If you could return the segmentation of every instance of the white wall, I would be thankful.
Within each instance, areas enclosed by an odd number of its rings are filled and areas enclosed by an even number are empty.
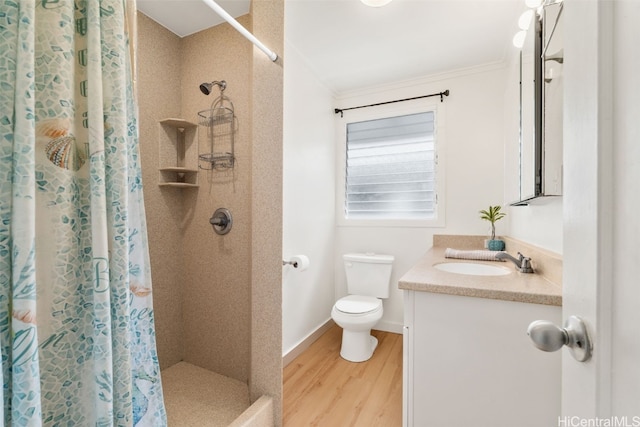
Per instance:
[[[526,206],[510,206],[508,211],[510,228],[507,235],[514,238],[551,251],[559,254],[563,253],[563,197],[543,197],[532,201]]]
[[[346,295],[346,282],[341,255],[348,252],[374,252],[395,255],[395,261],[392,276],[392,291],[388,300],[384,301],[384,316],[376,328],[394,332],[401,332],[403,321],[403,305],[402,292],[397,287],[398,280],[432,245],[432,234],[487,234],[489,224],[479,219],[478,210],[503,202],[504,160],[503,134],[504,126],[504,97],[506,69],[502,66],[485,66],[402,83],[344,94],[337,101],[337,107],[343,108],[440,92],[449,88],[450,95],[441,106],[445,109],[446,142],[441,162],[444,156],[446,226],[436,228],[368,227],[339,226],[336,233],[335,268],[336,298]],[[505,234],[506,223],[497,223],[497,234]]]
[[[294,254],[304,254],[310,258],[310,266],[306,271],[300,271],[290,266],[283,266],[283,354],[287,353],[329,319],[334,300],[333,261],[335,226],[334,216],[335,156],[333,121],[333,95],[314,75],[306,66],[297,52],[285,42],[286,66],[284,70],[283,217],[283,258],[287,259]]]

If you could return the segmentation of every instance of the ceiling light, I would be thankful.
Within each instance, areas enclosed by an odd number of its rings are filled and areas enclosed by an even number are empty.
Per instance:
[[[393,0],[361,0],[362,3],[368,6],[373,7],[381,7],[386,5],[392,1]]]

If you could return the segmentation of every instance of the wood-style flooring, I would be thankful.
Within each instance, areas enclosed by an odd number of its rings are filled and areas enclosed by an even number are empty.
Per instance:
[[[358,363],[348,362],[339,356],[342,329],[336,325],[330,329],[284,369],[284,381],[283,422],[285,427],[308,427],[312,426],[325,427],[399,427],[402,423],[402,335],[378,331],[371,331],[378,338],[379,344],[372,358],[366,362]]]

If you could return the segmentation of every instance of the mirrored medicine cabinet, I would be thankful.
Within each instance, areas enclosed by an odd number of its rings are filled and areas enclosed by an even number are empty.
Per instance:
[[[543,196],[558,196],[562,194],[562,129],[563,81],[562,68],[563,64],[562,21],[561,17],[563,4],[559,2],[544,6],[534,16],[520,54],[519,80],[520,104],[519,125],[518,156],[519,192],[512,204],[517,205],[527,204],[534,199]]]

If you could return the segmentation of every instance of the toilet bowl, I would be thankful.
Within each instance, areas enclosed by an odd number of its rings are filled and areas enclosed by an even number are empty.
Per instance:
[[[379,322],[383,315],[382,299],[389,297],[389,286],[394,256],[370,253],[351,253],[343,255],[348,295],[339,299],[332,308],[331,317],[343,330],[340,356],[345,359],[354,362],[362,362],[371,358],[378,343],[377,339],[370,334],[372,328]]]
[[[378,343],[377,339],[370,334],[372,327],[376,325],[383,315],[383,308],[381,300],[372,296],[350,295],[338,300],[333,307],[331,315],[333,320],[343,329],[342,342],[340,353],[341,357],[348,361],[357,362],[362,362],[371,358]]]

